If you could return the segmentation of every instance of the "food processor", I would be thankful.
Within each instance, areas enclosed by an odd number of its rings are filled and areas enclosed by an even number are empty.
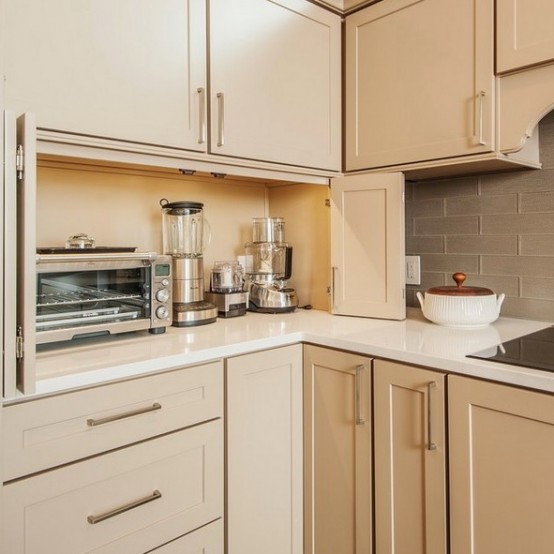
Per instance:
[[[294,311],[298,305],[298,298],[295,290],[287,286],[287,280],[291,277],[292,267],[292,247],[285,242],[284,219],[280,217],[268,218],[253,218],[253,241],[245,244],[245,254],[249,264],[246,270],[245,290],[249,293],[249,310],[264,313],[281,313]]]
[[[216,261],[211,273],[210,288],[210,292],[206,293],[206,298],[211,302],[217,306],[219,317],[229,318],[243,315],[247,312],[248,297],[248,293],[243,291],[243,280],[244,276],[243,269],[238,261],[231,260],[227,261]]]
[[[180,327],[196,326],[214,322],[217,317],[217,310],[216,306],[204,298],[203,252],[209,244],[211,237],[208,223],[203,216],[203,203],[186,201],[170,202],[163,198],[160,202],[162,210],[162,226],[163,248],[164,254],[172,255],[173,295],[173,326]]]

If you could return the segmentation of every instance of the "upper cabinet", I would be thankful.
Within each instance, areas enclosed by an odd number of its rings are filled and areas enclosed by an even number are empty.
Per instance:
[[[209,0],[121,0],[115,3],[105,0],[66,1],[5,0],[1,19],[5,53],[5,109],[36,114],[40,138],[73,144],[97,146],[142,153],[169,153],[173,156],[214,162],[214,154],[260,162],[268,162],[335,171],[341,167],[341,17],[303,0]]]
[[[347,17],[346,24],[346,170],[354,170],[382,167],[493,151],[494,76],[493,55],[494,4],[492,0],[388,0],[368,7]]]
[[[551,30],[554,20],[554,3],[550,0],[502,0],[497,2],[496,13],[497,46],[496,63],[498,73],[513,71],[524,67],[547,62],[554,60],[554,35]]]
[[[35,112],[39,128],[74,134],[183,149],[206,151],[205,106],[206,98],[205,13],[204,2],[197,0],[120,0],[115,4],[109,0],[84,0],[77,2],[62,0],[7,0],[4,4],[5,78],[5,107],[15,112]]]
[[[210,33],[210,57],[211,149],[213,153],[331,170],[340,168],[341,143],[340,95],[341,91],[340,17],[304,0],[235,0],[211,0],[209,17]]]

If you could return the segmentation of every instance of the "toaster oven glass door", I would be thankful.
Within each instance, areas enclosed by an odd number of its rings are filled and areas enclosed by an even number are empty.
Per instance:
[[[151,308],[150,297],[150,267],[125,268],[45,273],[37,273],[37,332],[76,328],[83,328],[88,326],[145,319],[149,321]]]

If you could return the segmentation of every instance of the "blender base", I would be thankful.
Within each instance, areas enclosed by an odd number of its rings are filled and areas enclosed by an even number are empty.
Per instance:
[[[173,321],[172,326],[177,327],[189,327],[202,325],[212,323],[216,321],[218,313],[217,307],[212,303],[204,301],[196,301],[198,302],[182,303],[173,303]]]

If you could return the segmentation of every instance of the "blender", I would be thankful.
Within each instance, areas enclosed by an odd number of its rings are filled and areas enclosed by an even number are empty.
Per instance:
[[[294,311],[298,305],[298,298],[295,290],[287,286],[287,280],[291,277],[292,263],[292,247],[285,242],[284,229],[284,218],[277,217],[273,218],[253,218],[253,241],[245,244],[245,253],[250,266],[246,269],[245,289],[249,294],[249,311],[268,313],[281,313]]]
[[[177,327],[185,327],[201,325],[214,322],[217,317],[217,308],[212,303],[204,300],[203,252],[211,240],[208,222],[203,219],[203,203],[186,201],[170,202],[163,198],[159,203],[162,209],[163,253],[172,256],[173,294],[173,325]]]

